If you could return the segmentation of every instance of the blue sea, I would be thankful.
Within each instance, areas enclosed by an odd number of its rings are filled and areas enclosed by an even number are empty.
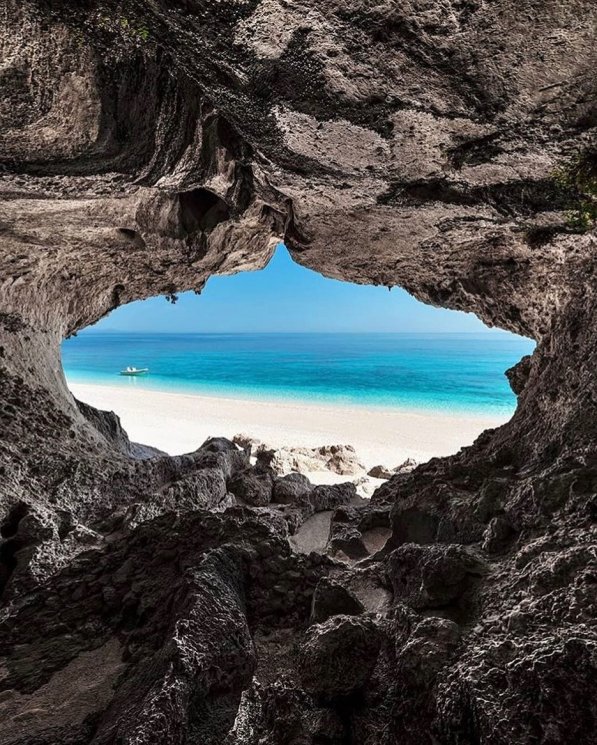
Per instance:
[[[254,399],[275,399],[324,403],[506,415],[514,412],[515,400],[503,372],[533,350],[534,342],[502,332],[474,334],[345,333],[251,334],[158,334],[102,332],[87,331],[65,341],[62,347],[63,366],[69,382],[100,384],[141,389]],[[128,365],[150,368],[150,375],[134,378],[120,376],[119,371]]]

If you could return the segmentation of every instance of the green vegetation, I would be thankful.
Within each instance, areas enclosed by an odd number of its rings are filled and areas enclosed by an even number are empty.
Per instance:
[[[127,41],[131,42],[137,46],[148,42],[150,37],[149,29],[144,25],[135,25],[127,18],[123,16],[112,18],[103,15],[99,20],[100,27],[107,31],[117,33]]]
[[[566,214],[568,227],[575,232],[586,232],[594,228],[597,222],[597,153],[584,152],[578,155],[557,170],[553,176],[557,188],[564,197],[568,206]]]
[[[121,28],[124,32],[131,35],[137,39],[146,42],[149,38],[149,31],[147,27],[143,26],[136,28],[132,26],[128,19],[121,17],[119,20]]]

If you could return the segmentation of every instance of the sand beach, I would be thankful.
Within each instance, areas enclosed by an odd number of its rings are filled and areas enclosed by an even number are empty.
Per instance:
[[[484,429],[498,426],[506,421],[505,417],[434,411],[330,404],[324,405],[294,401],[244,399],[139,389],[134,387],[72,383],[68,386],[77,398],[98,408],[117,412],[130,438],[134,441],[154,446],[172,455],[193,451],[209,436],[224,436],[230,438],[241,432],[272,445],[311,447],[333,444],[351,444],[368,469],[380,463],[392,468],[410,457],[422,463],[434,456],[444,456],[457,452],[461,447],[471,444]]]

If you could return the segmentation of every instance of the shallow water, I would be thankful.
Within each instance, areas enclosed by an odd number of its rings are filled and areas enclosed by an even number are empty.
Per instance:
[[[440,410],[508,415],[514,411],[515,400],[503,372],[534,348],[531,341],[501,332],[478,334],[313,334],[160,334],[114,333],[88,331],[64,342],[62,349],[64,370],[71,382],[132,386],[136,388],[246,398],[305,400],[309,402]],[[120,376],[119,371],[128,365],[151,368],[148,376],[136,378]]]

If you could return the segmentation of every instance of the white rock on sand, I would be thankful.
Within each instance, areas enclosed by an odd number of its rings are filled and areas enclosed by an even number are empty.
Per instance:
[[[259,462],[273,469],[277,475],[282,476],[292,473],[299,473],[305,476],[314,484],[331,484],[349,480],[351,476],[359,495],[363,497],[370,497],[375,490],[384,481],[365,475],[365,466],[359,459],[355,449],[350,445],[326,445],[310,448],[285,446],[279,448],[265,443],[244,433],[238,433],[232,437],[232,441],[244,450],[248,450],[252,455],[252,462]]]
[[[392,469],[390,469],[382,465],[376,465],[368,471],[368,476],[380,479],[389,479],[393,476],[400,473],[408,473],[415,469],[419,464],[414,458],[407,458],[403,463]]]
[[[261,443],[257,448],[255,453],[257,460],[271,468],[280,475],[295,471],[302,473],[317,471],[329,471],[344,476],[352,476],[365,472],[365,466],[359,459],[354,448],[350,445],[326,445],[310,448],[291,446],[276,447]],[[236,442],[243,437],[238,435],[232,440]]]

